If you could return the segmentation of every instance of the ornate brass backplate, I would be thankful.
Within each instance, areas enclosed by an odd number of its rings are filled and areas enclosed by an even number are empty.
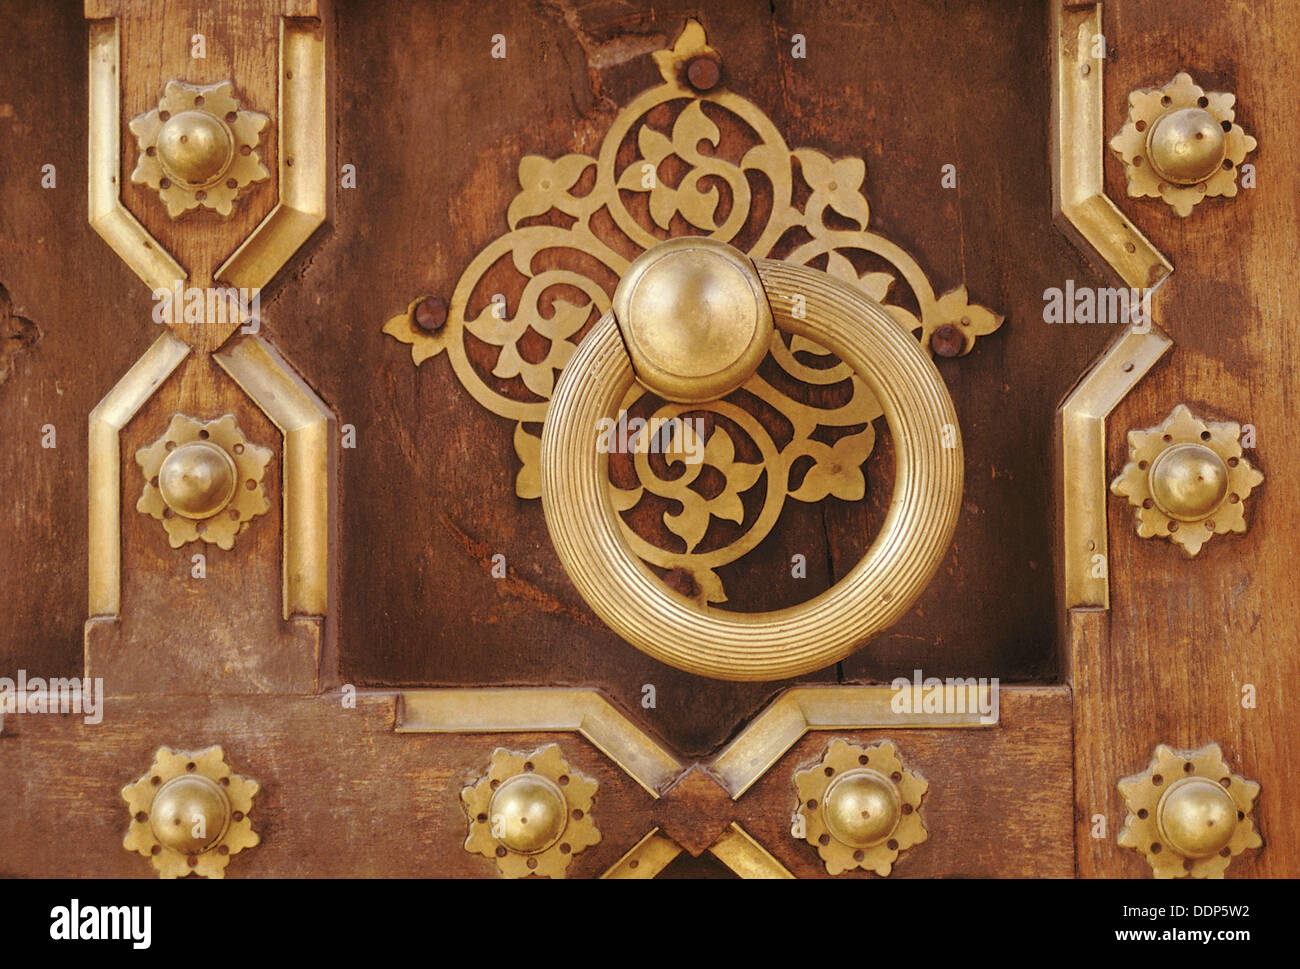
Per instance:
[[[760,107],[726,88],[716,70],[700,70],[721,60],[693,19],[670,48],[653,54],[664,82],[642,93],[619,112],[595,155],[525,156],[519,163],[520,190],[507,209],[509,232],[487,245],[462,273],[448,304],[422,296],[384,324],[384,332],[409,346],[416,365],[445,352],[461,384],[485,408],[516,423],[513,445],[522,463],[515,484],[520,498],[540,498],[540,434],[557,376],[586,332],[609,308],[615,284],[636,256],[668,237],[703,234],[736,246],[752,257],[773,257],[822,269],[880,301],[931,353],[947,356],[969,353],[978,337],[996,331],[1004,317],[970,301],[964,285],[937,296],[919,264],[895,242],[869,229],[870,207],[862,189],[866,170],[861,158],[832,159],[816,149],[792,149]],[[677,502],[681,509],[661,516],[670,537],[642,536],[623,520],[624,536],[637,556],[655,567],[686,572],[690,594],[703,603],[725,602],[726,592],[716,570],[753,550],[774,528],[786,501],[858,500],[866,493],[862,466],[873,450],[880,405],[863,382],[826,350],[805,338],[775,335],[767,364],[734,394],[703,404],[668,404],[634,387],[623,404],[632,441],[673,418],[700,417],[703,425],[686,422],[679,451],[691,450],[701,425],[703,461],[687,462],[675,451],[657,463],[641,447],[628,461],[629,484],[610,484],[613,506],[622,513],[644,502]],[[525,280],[515,306],[489,290],[504,265]],[[795,390],[836,385],[844,391],[837,405],[813,406]],[[760,511],[746,516],[741,498],[767,472]],[[788,440],[771,432],[758,415],[774,411],[790,425]],[[745,527],[727,541],[706,535],[715,519]],[[693,487],[706,466],[720,472],[724,483],[716,491]],[[475,365],[471,346],[499,347],[490,371]],[[839,432],[832,444],[820,439],[819,429]],[[812,462],[796,482],[791,469]],[[910,297],[894,292],[900,278]]]

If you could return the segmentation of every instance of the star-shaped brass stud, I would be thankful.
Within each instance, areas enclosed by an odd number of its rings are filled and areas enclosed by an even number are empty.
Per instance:
[[[208,86],[196,86],[173,80],[168,83],[158,107],[132,120],[129,128],[136,137],[140,153],[131,181],[157,189],[172,220],[201,205],[229,217],[235,197],[248,184],[269,179],[269,173],[256,153],[261,131],[269,119],[265,115],[239,108],[230,81]]]

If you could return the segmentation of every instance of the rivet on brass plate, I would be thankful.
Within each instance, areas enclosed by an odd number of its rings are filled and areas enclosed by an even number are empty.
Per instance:
[[[900,853],[928,838],[920,814],[920,806],[929,784],[903,766],[892,743],[884,742],[864,748],[836,738],[818,763],[794,774],[798,800],[796,818],[805,840],[817,850],[831,876],[860,867],[881,876],[888,876]]]
[[[1160,744],[1146,771],[1119,781],[1118,787],[1129,812],[1117,843],[1143,854],[1157,878],[1189,877],[1222,878],[1233,857],[1263,844],[1249,815],[1261,786],[1231,772],[1217,743],[1192,751],[1180,751]]]
[[[494,860],[504,877],[564,877],[572,857],[601,840],[591,815],[597,783],[569,766],[555,743],[525,754],[500,748],[493,753],[487,774],[460,794],[469,818],[469,834],[465,842],[465,850]]]
[[[1126,497],[1134,507],[1137,532],[1143,538],[1164,537],[1182,548],[1188,557],[1195,556],[1214,534],[1243,533],[1246,529],[1244,510],[1246,498],[1265,478],[1243,455],[1240,425],[1229,422],[1217,423],[1201,421],[1182,403],[1159,426],[1128,432],[1129,460],[1110,488],[1117,495]]]
[[[197,752],[181,752],[165,747],[159,749],[149,772],[121,791],[132,820],[123,846],[149,858],[160,877],[171,878],[195,875],[222,879],[231,856],[258,844],[260,839],[252,829],[249,815],[259,784],[233,773],[225,762],[223,748],[216,746]]]

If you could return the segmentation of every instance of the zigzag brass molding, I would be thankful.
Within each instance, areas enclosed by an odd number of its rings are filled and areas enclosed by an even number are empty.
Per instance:
[[[395,733],[488,733],[553,731],[577,733],[588,739],[656,799],[663,788],[685,768],[679,760],[647,736],[603,695],[593,689],[552,689],[466,688],[404,691],[398,694]]]
[[[120,32],[118,19],[90,23],[88,121],[89,125],[88,174],[89,220],[92,226],[151,290],[170,290],[175,282],[185,280],[189,275],[143,227],[121,202],[120,55]]]
[[[88,603],[89,616],[118,616],[120,609],[121,563],[121,462],[120,433],[140,408],[175,370],[190,352],[190,347],[169,332],[164,332],[89,414],[88,435],[89,448]]]
[[[903,248],[869,228],[870,208],[862,187],[867,169],[860,158],[833,159],[813,149],[792,149],[760,107],[717,82],[707,85],[689,80],[690,65],[721,61],[698,22],[689,19],[673,47],[653,54],[664,82],[633,99],[615,118],[595,157],[573,153],[554,160],[529,155],[519,162],[520,190],[506,212],[510,231],[486,246],[464,270],[448,303],[421,296],[384,324],[384,332],[410,347],[415,365],[445,352],[461,385],[486,409],[515,422],[514,447],[521,461],[515,489],[520,498],[540,498],[540,436],[558,373],[569,361],[582,337],[609,308],[614,286],[638,254],[671,236],[701,234],[743,247],[752,258],[781,255],[793,265],[815,264],[875,298],[932,353],[947,357],[968,354],[979,337],[997,330],[1004,317],[970,301],[964,285],[937,296],[923,270]],[[667,536],[640,534],[619,515],[624,538],[638,557],[656,568],[685,571],[694,587],[687,594],[702,604],[725,602],[726,592],[716,570],[755,549],[777,523],[786,501],[858,500],[866,493],[862,466],[873,450],[880,405],[866,385],[830,352],[805,337],[773,335],[767,379],[755,373],[736,394],[706,404],[666,404],[634,387],[619,408],[630,416],[626,425],[655,427],[692,414],[708,421],[701,435],[687,419],[679,449],[702,452],[702,462],[684,462],[676,451],[666,456],[669,466],[685,463],[685,474],[664,476],[647,454],[611,455],[612,467],[621,460],[631,487],[609,486],[617,511],[666,501],[680,503],[682,511],[661,515]],[[762,507],[751,523],[728,541],[704,540],[715,520],[745,525],[741,498],[767,471]],[[516,306],[482,289],[489,270],[507,260],[526,281]],[[843,399],[837,406],[815,407],[788,393],[792,385],[808,388],[843,385]],[[792,439],[779,445],[759,419],[753,397],[791,423]],[[470,360],[467,340],[499,348],[493,370],[481,373]],[[707,499],[691,487],[705,466],[721,472],[726,485]],[[545,358],[532,362],[521,353],[521,344],[538,336],[550,342]],[[747,178],[757,174],[773,193],[765,215]],[[915,301],[919,315],[889,297],[900,278]],[[832,446],[813,438],[818,429],[848,429]],[[751,132],[743,152],[727,142],[735,127]],[[809,457],[812,468],[792,488],[791,467]],[[637,157],[621,161],[620,149],[634,141]],[[724,211],[717,181],[726,184],[731,204]],[[796,205],[796,184],[808,191],[806,204]],[[830,228],[828,220],[853,224],[853,229]],[[739,457],[744,442],[757,461]],[[668,185],[671,167],[686,168]],[[719,151],[700,153],[704,141]],[[533,268],[543,255],[547,269]]]
[[[448,688],[398,692],[394,731],[398,733],[499,733],[572,732],[586,738],[656,799],[692,768],[649,737],[600,692],[590,688]],[[862,730],[912,728],[994,727],[999,721],[998,708],[987,684],[970,688],[949,683],[938,687],[934,713],[917,704],[903,712],[894,705],[898,692],[892,685],[796,687],[785,690],[711,762],[703,766],[736,801],[810,730]],[[742,877],[792,877],[784,866],[734,821],[707,850]],[[607,878],[653,878],[684,849],[656,827],[603,874]]]
[[[213,279],[234,287],[253,289],[265,286],[328,216],[328,191],[326,130],[325,43],[322,27],[316,18],[280,18],[281,65],[278,112],[278,204],[214,274]],[[121,202],[121,75],[120,24],[117,17],[90,22],[88,195],[90,224],[151,290],[170,290],[177,281],[185,281],[190,275],[143,227]],[[140,158],[144,162],[146,145],[141,147]]]
[[[325,404],[264,339],[246,334],[229,339],[245,321],[236,313],[229,319],[206,319],[201,327],[177,326],[159,338],[92,411],[89,418],[89,610],[90,617],[118,617],[121,608],[121,430],[183,362],[191,348],[225,346],[211,356],[283,434],[283,617],[326,615],[330,606],[331,527],[336,501],[334,420]],[[278,146],[278,204],[212,276],[224,285],[256,292],[268,283],[327,218],[329,199],[325,30],[318,17],[279,17]],[[150,289],[171,292],[190,276],[141,225],[121,202],[121,32],[119,19],[90,8],[88,221]],[[188,91],[191,106],[197,92],[206,99],[230,87],[223,84]],[[240,112],[230,111],[222,117],[238,127]],[[146,162],[148,145],[141,145],[139,161]]]
[[[1101,36],[1101,4],[1075,6],[1053,0],[1050,29],[1053,50],[1052,173],[1054,220],[1078,248],[1103,260],[1130,288],[1154,290],[1167,279],[1173,267],[1104,193],[1103,60],[1091,56],[1096,36]],[[1172,345],[1173,340],[1150,320],[1127,328],[1082,377],[1060,407],[1060,509],[1063,533],[1063,610],[1093,605],[1109,609],[1106,448],[1106,417]]]

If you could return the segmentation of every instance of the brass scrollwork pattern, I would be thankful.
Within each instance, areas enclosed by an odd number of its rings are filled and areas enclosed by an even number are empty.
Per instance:
[[[460,276],[443,317],[418,313],[422,297],[385,323],[384,332],[410,346],[415,365],[445,352],[461,384],[482,406],[517,423],[513,442],[521,463],[515,489],[520,498],[540,498],[540,433],[557,377],[588,330],[609,308],[614,286],[636,256],[667,238],[695,233],[733,244],[755,258],[780,255],[789,263],[814,266],[872,296],[931,352],[931,335],[945,326],[958,336],[961,355],[1002,324],[1003,317],[970,301],[964,285],[938,296],[917,262],[896,243],[869,229],[870,207],[862,189],[867,167],[861,158],[834,159],[814,149],[791,149],[763,110],[721,84],[701,93],[686,78],[686,64],[703,57],[718,59],[701,26],[691,19],[672,48],[654,53],[664,83],[643,92],[618,114],[595,155],[569,154],[553,160],[529,154],[519,162],[520,191],[507,208],[508,232],[485,247]],[[873,450],[880,405],[866,385],[832,354],[803,336],[774,335],[767,363],[732,396],[706,404],[666,405],[634,388],[623,409],[650,417],[705,417],[709,425],[702,464],[720,472],[726,484],[708,499],[690,488],[700,465],[677,477],[640,453],[635,456],[636,486],[611,486],[616,509],[627,511],[648,495],[681,503],[681,510],[663,515],[663,525],[681,544],[649,539],[623,520],[624,535],[636,553],[653,566],[689,572],[703,604],[727,600],[717,570],[754,549],[776,524],[786,500],[859,499],[866,493],[862,466]],[[788,420],[793,435],[778,443],[755,414],[754,398]],[[509,270],[524,278],[522,293],[513,307],[487,289]],[[764,470],[768,472],[758,513],[745,516],[740,497],[756,485]],[[498,348],[490,373],[475,366],[469,348],[474,341]],[[730,540],[705,539],[715,518],[742,526]],[[837,387],[833,405],[808,403],[818,387]],[[802,458],[812,458],[811,468],[794,482],[791,468]],[[821,428],[840,433],[832,444],[813,437]],[[893,299],[900,278],[911,298]]]

